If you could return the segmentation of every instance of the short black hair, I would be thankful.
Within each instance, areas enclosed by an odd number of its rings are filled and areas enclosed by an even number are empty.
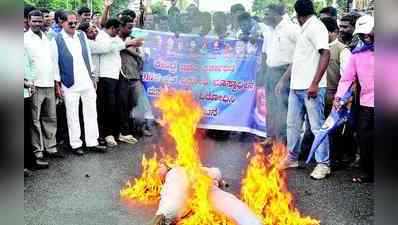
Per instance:
[[[294,6],[294,8],[298,16],[306,16],[313,15],[315,14],[314,7],[312,0],[297,0]]]
[[[332,17],[337,17],[337,9],[331,6],[327,6],[329,7],[326,7],[320,10],[319,14],[327,14]]]
[[[119,21],[121,25],[121,26],[125,26],[129,23],[133,23],[134,21],[131,17],[126,15],[122,15],[120,19],[119,20]]]
[[[67,20],[67,15],[65,11],[63,10],[59,10],[55,11],[54,15],[54,19],[57,24],[63,21]]]
[[[24,6],[24,18],[25,18],[27,19],[30,12],[36,9],[34,6],[27,4]]]
[[[244,6],[242,4],[238,3],[239,4],[235,4],[231,6],[230,11],[232,14],[238,11],[246,11]]]
[[[87,6],[81,6],[83,7],[79,8],[77,12],[80,17],[83,13],[91,13],[90,7],[89,9]]]
[[[28,19],[30,20],[32,16],[38,16],[43,17],[43,15],[41,11],[36,9],[36,10],[31,11],[28,15]]]
[[[360,16],[360,14],[356,13],[349,13],[343,16],[342,17],[340,21],[346,21],[350,23],[350,26],[351,24],[354,28],[357,20]]]
[[[107,20],[104,27],[106,28],[104,29],[108,29],[112,27],[117,28],[119,28],[121,26],[121,22],[117,19],[113,18],[111,18]]]
[[[90,27],[91,26],[89,22],[84,22],[80,23],[78,28],[77,29],[86,33]]]
[[[246,12],[242,13],[240,16],[239,14],[238,21],[249,20],[251,19],[251,17],[250,13]]]
[[[285,14],[285,6],[282,4],[270,4],[265,8],[269,11],[276,13],[277,15],[281,15],[281,16]]]
[[[134,20],[136,18],[136,14],[133,10],[127,9],[123,10],[120,14],[122,16],[129,16]]]
[[[339,28],[338,27],[337,21],[334,19],[330,17],[324,17],[326,18],[322,18],[321,20],[324,24],[329,32],[337,32]]]
[[[50,12],[48,9],[44,8],[39,8],[40,11],[44,14],[49,14]]]

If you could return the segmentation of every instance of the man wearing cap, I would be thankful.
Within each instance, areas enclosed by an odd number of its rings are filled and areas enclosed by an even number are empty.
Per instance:
[[[346,92],[357,78],[361,86],[360,97],[359,124],[359,137],[361,168],[364,172],[363,176],[354,177],[352,181],[356,183],[369,182],[373,182],[374,178],[373,159],[373,154],[374,150],[373,146],[374,124],[374,79],[375,75],[374,64],[374,17],[366,15],[359,18],[356,23],[355,28],[354,35],[358,35],[360,39],[356,47],[352,50],[352,54],[339,82],[338,88],[335,97],[334,106],[339,109],[340,105],[340,99]]]

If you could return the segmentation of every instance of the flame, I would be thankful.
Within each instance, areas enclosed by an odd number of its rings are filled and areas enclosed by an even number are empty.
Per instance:
[[[124,187],[120,192],[120,196],[125,199],[134,199],[140,202],[150,204],[154,203],[158,201],[160,197],[160,193],[162,185],[162,180],[158,173],[159,165],[157,158],[157,154],[155,153],[152,158],[146,160],[146,156],[144,155],[141,163],[142,169],[142,174],[140,178],[135,178],[133,186],[129,180]]]
[[[175,159],[162,150],[160,161],[156,154],[148,160],[143,156],[141,177],[135,179],[132,185],[129,181],[119,193],[123,198],[134,199],[145,204],[159,201],[162,184],[162,179],[158,172],[161,162],[171,166],[179,166],[184,168],[192,188],[188,202],[190,213],[178,222],[177,225],[234,225],[234,223],[225,216],[214,211],[209,200],[209,192],[213,182],[209,176],[203,171],[199,155],[199,146],[195,138],[195,133],[203,112],[200,106],[194,99],[191,92],[186,91],[163,90],[154,105],[162,112],[161,124],[167,129],[168,133],[175,141],[177,153]],[[249,165],[242,181],[241,198],[254,212],[262,221],[264,225],[319,225],[320,222],[309,217],[303,217],[294,206],[292,194],[287,189],[285,170],[280,170],[279,165],[287,156],[285,148],[282,144],[275,144],[271,155],[266,158],[261,147],[256,144],[254,154],[248,153]]]
[[[203,111],[198,103],[194,99],[191,92],[185,91],[179,91],[168,90],[162,91],[158,99],[154,105],[161,110],[163,118],[161,124],[165,125],[170,136],[172,136],[176,144],[177,156],[175,164],[183,167],[186,171],[190,181],[193,193],[189,202],[189,208],[192,213],[182,220],[178,222],[178,225],[196,225],[200,224],[227,225],[227,220],[224,216],[215,214],[208,198],[212,182],[211,178],[207,176],[201,168],[202,164],[198,153],[199,147],[194,135],[198,124],[203,115]]]
[[[319,225],[320,221],[307,217],[300,216],[299,210],[295,208],[292,194],[287,190],[286,175],[285,170],[282,170],[279,165],[287,158],[287,152],[284,145],[276,143],[272,149],[272,154],[266,157],[260,145],[255,145],[255,153],[250,159],[248,168],[247,168],[245,176],[242,181],[241,194],[242,200],[262,219],[263,225]]]

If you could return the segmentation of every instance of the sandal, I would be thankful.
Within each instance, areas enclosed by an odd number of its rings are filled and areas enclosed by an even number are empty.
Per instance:
[[[360,184],[365,183],[372,183],[373,181],[373,179],[371,177],[367,176],[362,176],[358,177],[353,177],[352,179],[352,183],[356,183]]]

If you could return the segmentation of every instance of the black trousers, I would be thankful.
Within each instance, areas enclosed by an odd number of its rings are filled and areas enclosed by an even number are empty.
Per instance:
[[[98,83],[97,94],[97,106],[98,120],[100,138],[101,136],[103,138],[110,135],[118,135],[118,124],[117,107],[116,100],[117,98],[118,80],[109,78],[100,78]]]
[[[29,168],[33,167],[34,155],[33,153],[31,128],[33,125],[32,115],[31,110],[31,105],[32,103],[31,98],[24,98],[24,168]]]
[[[139,92],[139,84],[140,80],[129,80],[120,75],[117,91],[117,101],[119,121],[119,127],[121,135],[127,135],[132,134],[133,124],[131,124],[130,115],[131,110],[137,105],[137,103]]]
[[[361,106],[359,112],[358,130],[360,150],[360,160],[361,168],[365,174],[373,178],[374,176],[374,118],[374,107],[367,107]]]

